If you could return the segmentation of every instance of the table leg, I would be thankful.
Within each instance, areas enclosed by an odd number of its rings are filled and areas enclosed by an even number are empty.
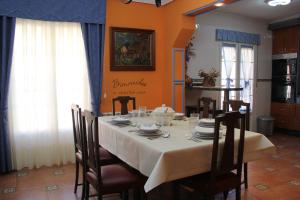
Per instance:
[[[229,90],[224,90],[224,101],[227,102],[229,102]],[[227,112],[229,111],[229,104],[227,103],[225,106],[224,104],[222,105],[226,107],[222,109],[226,110],[224,111]]]

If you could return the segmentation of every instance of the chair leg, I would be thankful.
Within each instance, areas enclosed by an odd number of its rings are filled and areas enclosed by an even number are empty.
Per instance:
[[[101,190],[100,185],[98,185],[97,190],[97,200],[102,200],[103,198],[102,193],[100,193],[100,188]]]
[[[214,195],[210,193],[208,194],[207,194],[206,198],[207,196],[207,200],[214,200]]]
[[[141,196],[140,193],[139,188],[135,188],[133,191],[133,200],[141,200]]]
[[[82,193],[81,200],[85,200],[84,199],[86,195],[85,196],[86,190],[86,183],[87,185],[86,181],[84,168],[82,166],[82,171],[83,175],[82,178],[83,176],[82,180],[83,178],[82,183]]]
[[[246,163],[244,163],[244,179],[245,189],[249,188],[248,187],[248,173],[247,175],[248,169],[248,164]]]
[[[122,194],[122,200],[128,200],[129,193],[127,192],[129,191],[123,191]]]
[[[141,200],[147,200],[147,195],[145,191],[144,192],[144,188],[141,188],[140,191]]]
[[[236,200],[241,200],[241,187],[240,186],[236,188]]]
[[[224,191],[223,194],[225,200],[227,199],[229,191]]]
[[[173,199],[175,200],[179,200],[180,198],[180,188],[178,184],[179,183],[173,182],[172,184],[172,188],[173,192],[172,190],[173,195]]]
[[[85,187],[85,199],[88,200],[89,198],[89,184],[90,183],[86,182]]]
[[[75,167],[76,167],[75,175],[75,179],[74,192],[76,195],[77,191],[78,184],[79,172],[79,163],[76,159]]]

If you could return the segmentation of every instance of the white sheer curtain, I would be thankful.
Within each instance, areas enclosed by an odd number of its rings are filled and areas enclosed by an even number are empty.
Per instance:
[[[89,91],[87,69],[84,46],[80,24],[76,23],[50,22],[17,19],[16,27],[12,69],[10,82],[9,109],[10,138],[13,145],[12,150],[14,157],[14,168],[19,169],[26,167],[32,168],[35,167],[56,165],[74,162],[72,126],[70,107],[72,103],[76,103],[85,108],[88,108],[90,95]]]
[[[243,91],[241,93],[241,99],[245,102],[251,103],[250,104],[252,108],[253,100],[253,90],[254,70],[254,51],[253,47],[242,46],[241,49],[241,63],[240,86],[243,87]]]
[[[228,87],[232,87],[236,86],[236,80],[237,56],[236,46],[234,45],[228,44],[224,44],[222,45],[221,54],[221,85],[224,86]],[[235,92],[230,92],[230,99],[235,99]],[[221,107],[223,106],[224,92],[222,92],[221,95]]]

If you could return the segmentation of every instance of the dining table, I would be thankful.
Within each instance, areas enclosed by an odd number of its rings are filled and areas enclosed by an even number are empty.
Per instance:
[[[148,137],[147,134],[140,134],[138,127],[142,124],[154,124],[155,120],[151,116],[137,117],[129,117],[130,124],[117,124],[111,123],[115,116],[104,116],[99,118],[99,144],[128,165],[135,169],[148,178],[144,186],[144,189],[146,193],[164,183],[170,182],[179,179],[210,171],[213,140],[205,139],[194,140],[191,136],[194,128],[185,117],[183,120],[172,120],[168,126],[161,126],[159,131],[162,133],[160,137]],[[275,146],[271,143],[267,137],[259,133],[250,131],[245,131],[244,158],[244,162],[249,162],[263,158],[265,154],[271,154],[275,153]],[[220,140],[220,144],[224,143],[224,135]],[[235,138],[236,145],[238,142],[239,138]],[[239,131],[237,128],[235,131]]]

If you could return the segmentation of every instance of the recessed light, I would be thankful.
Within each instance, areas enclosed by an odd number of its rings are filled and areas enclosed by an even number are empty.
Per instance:
[[[216,7],[220,7],[224,5],[224,3],[223,2],[219,2],[214,4]]]
[[[265,1],[269,6],[273,6],[274,8],[274,6],[287,5],[291,3],[291,0],[265,0]]]

